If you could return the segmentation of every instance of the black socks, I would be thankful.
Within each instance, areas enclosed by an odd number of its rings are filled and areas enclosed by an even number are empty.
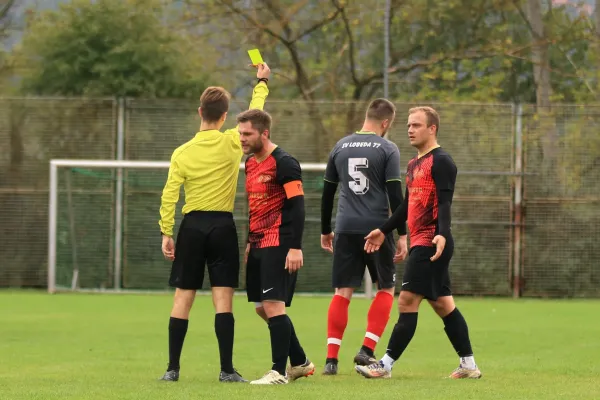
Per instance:
[[[215,332],[217,337],[219,349],[221,367],[221,371],[228,373],[234,373],[232,357],[233,359],[234,330],[234,324],[235,326],[234,318],[232,313],[217,313],[215,316]]]
[[[412,339],[416,330],[418,317],[417,311],[412,313],[401,313],[397,322],[394,327],[392,334],[389,341],[387,352],[388,355],[395,360],[398,360]]]
[[[278,372],[282,375],[285,375],[285,372],[288,356],[290,352],[290,346],[292,326],[291,321],[287,315],[283,314],[275,317],[269,318],[269,326],[271,343],[273,368],[272,369]]]
[[[306,355],[303,349],[300,344],[294,328],[293,324],[290,319],[291,334],[289,351],[290,365],[294,367],[306,364],[307,359]]]
[[[169,362],[168,369],[169,371],[174,370],[179,371],[180,367],[180,358],[184,341],[188,327],[188,320],[170,317],[169,326]]]
[[[449,314],[443,318],[444,325],[445,325],[444,329],[448,337],[459,357],[465,357],[472,356],[473,354],[469,336],[467,323],[459,310],[456,308]]]

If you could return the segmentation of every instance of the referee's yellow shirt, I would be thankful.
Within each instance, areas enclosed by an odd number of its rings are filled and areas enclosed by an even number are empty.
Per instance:
[[[175,208],[179,198],[180,187],[183,183],[185,195],[185,204],[182,209],[183,215],[193,211],[220,211],[233,212],[239,172],[239,167],[243,152],[240,144],[238,127],[221,132],[217,130],[200,131],[189,141],[176,149],[172,155],[167,179],[161,198],[160,218],[159,225],[162,233],[169,236],[173,235]],[[259,82],[254,89],[249,109],[263,109],[269,91],[267,85],[263,82]]]

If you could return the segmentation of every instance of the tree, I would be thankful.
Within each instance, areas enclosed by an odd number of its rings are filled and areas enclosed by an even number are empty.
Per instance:
[[[594,12],[594,16],[596,32],[599,38],[600,38],[600,0],[596,0],[595,5]]]
[[[241,40],[243,45],[263,47],[272,61],[278,78],[283,78],[285,86],[277,86],[277,93],[293,97],[301,97],[305,102],[316,145],[316,158],[323,159],[327,148],[341,135],[356,128],[363,116],[364,103],[373,97],[382,94],[383,72],[383,11],[381,3],[373,0],[361,1],[332,0],[319,2],[282,0],[256,0],[251,7],[232,0],[187,0],[190,18],[212,27],[214,31],[227,30],[229,39],[234,35]],[[396,97],[404,93],[405,83],[415,81],[419,72],[445,61],[473,60],[487,57],[501,51],[485,45],[483,38],[492,37],[492,42],[501,36],[483,22],[490,0],[451,0],[450,4],[423,0],[412,2],[393,0],[391,13],[392,41],[390,63],[390,80],[404,84],[393,84],[389,95]],[[343,120],[338,120],[321,110],[315,100],[350,100]],[[472,18],[463,18],[465,8],[473,14]],[[453,47],[446,46],[449,36],[453,39]],[[471,34],[461,37],[466,31]]]
[[[200,55],[189,37],[168,25],[169,10],[163,1],[119,0],[101,0],[94,2],[76,0],[60,6],[59,10],[34,13],[29,20],[27,30],[19,54],[20,63],[25,69],[22,86],[23,93],[42,95],[107,95],[161,97],[182,97],[197,96],[205,85],[202,67],[210,60],[203,59],[204,64],[200,64]]]
[[[0,44],[3,44],[6,38],[9,36],[12,25],[12,18],[11,12],[15,5],[16,0],[8,0],[4,2],[4,4],[0,5]],[[7,68],[6,61],[6,56],[4,52],[3,48],[0,48],[0,74],[4,74]]]
[[[531,30],[532,38],[532,59],[536,88],[537,106],[541,108],[549,108],[552,91],[550,80],[550,64],[548,35],[544,24],[541,0],[527,0],[527,16],[525,17]]]

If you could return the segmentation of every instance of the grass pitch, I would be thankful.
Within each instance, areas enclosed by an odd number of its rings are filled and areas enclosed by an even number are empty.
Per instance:
[[[289,313],[308,356],[318,367],[315,375],[284,386],[259,387],[241,384],[222,384],[218,382],[218,350],[213,328],[214,318],[210,297],[200,295],[195,303],[183,352],[180,382],[157,382],[167,364],[167,325],[172,300],[170,295],[150,295],[48,294],[28,291],[0,291],[0,399],[103,399],[228,399],[258,398],[279,399],[356,399],[375,398],[398,399],[600,399],[600,300],[527,300],[458,298],[457,304],[468,321],[476,359],[484,375],[479,381],[455,381],[444,379],[457,366],[458,360],[444,332],[442,323],[425,303],[421,309],[417,331],[408,349],[397,363],[390,380],[367,380],[353,371],[352,358],[362,343],[369,301],[361,298],[354,299],[350,308],[350,318],[340,354],[339,377],[326,377],[321,375],[326,353],[326,322],[329,297],[296,297]],[[268,328],[242,296],[236,296],[234,303],[236,325],[234,364],[246,379],[257,379],[271,367]],[[387,329],[376,351],[377,357],[382,355],[398,313],[394,309]]]

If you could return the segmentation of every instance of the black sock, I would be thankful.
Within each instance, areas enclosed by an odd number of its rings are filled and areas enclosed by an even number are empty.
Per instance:
[[[169,326],[169,361],[168,370],[180,370],[180,358],[184,341],[188,327],[188,320],[170,317]]]
[[[444,325],[445,325],[444,329],[448,337],[459,357],[465,357],[472,356],[473,354],[469,336],[467,323],[459,310],[456,308],[449,314],[443,318]]]
[[[230,313],[217,313],[215,316],[215,332],[217,337],[219,349],[221,367],[221,371],[228,373],[234,373],[232,357],[233,357],[234,331],[234,319],[233,314],[229,312]]]
[[[300,344],[294,328],[293,324],[290,319],[290,324],[291,332],[289,354],[290,362],[291,366],[297,366],[305,364],[307,360],[306,354]]]
[[[368,356],[373,357],[374,357],[374,353],[373,350],[368,347],[363,345],[361,348],[361,350],[367,354]]]
[[[272,354],[272,360],[273,364],[272,369],[278,372],[282,375],[285,375],[285,371],[290,348],[291,326],[291,322],[287,315],[283,314],[275,317],[269,318],[269,325]]]
[[[412,313],[401,313],[397,322],[394,327],[392,334],[389,341],[387,353],[389,356],[395,360],[399,359],[402,354],[407,347],[415,333],[417,325],[418,315],[417,311]]]

